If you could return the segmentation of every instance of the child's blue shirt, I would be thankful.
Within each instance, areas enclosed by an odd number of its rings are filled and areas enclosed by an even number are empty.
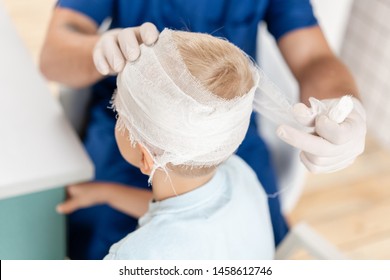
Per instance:
[[[104,259],[185,259],[272,259],[274,255],[274,243],[267,199],[264,191],[252,169],[241,159],[237,156],[233,156],[218,168],[216,173],[208,183],[190,192],[158,202],[151,202],[148,211],[139,221],[139,228],[111,247],[109,253]]]

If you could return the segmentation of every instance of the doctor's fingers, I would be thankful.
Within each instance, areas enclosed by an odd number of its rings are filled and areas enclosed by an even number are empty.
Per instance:
[[[103,75],[113,74],[120,72],[123,68],[125,64],[125,58],[120,50],[115,38],[110,38],[102,41],[102,43],[97,46],[94,50],[93,55],[93,59],[96,69]]]
[[[307,153],[301,152],[300,157],[301,161],[308,170],[312,173],[328,173],[337,171],[345,168],[352,164],[355,161],[356,157],[350,157],[343,159],[339,159],[336,161],[334,161],[330,159],[329,161],[321,159],[321,164],[318,164],[319,160],[317,158],[316,161],[318,163],[314,163],[311,158],[309,158]]]
[[[336,156],[329,156],[331,157],[325,156],[319,156],[311,154],[306,152],[302,152],[302,153],[308,161],[315,165],[320,166],[327,166],[334,165],[347,160],[351,160],[357,157],[357,151],[353,151],[345,150],[344,152]]]
[[[292,112],[296,120],[300,123],[305,126],[314,126],[316,116],[311,109],[304,104],[302,103],[298,103],[294,105],[292,109]]]
[[[360,115],[353,111],[342,123],[338,123],[332,120],[325,115],[319,116],[316,120],[315,130],[318,135],[326,139],[330,142],[338,145],[346,143],[353,140],[358,141],[365,138],[366,132],[366,123],[364,119]]]
[[[154,24],[149,22],[146,22],[142,24],[139,29],[140,31],[140,35],[143,43],[144,43],[147,45],[153,45],[157,40],[159,36],[159,32]]]
[[[306,132],[301,131],[287,125],[282,125],[278,127],[277,132],[278,137],[288,144],[298,149],[303,151],[317,156],[328,157],[336,156],[342,153],[345,149],[344,145],[335,145],[323,138]]]
[[[96,47],[93,53],[93,61],[96,68],[99,73],[103,75],[108,75],[112,70],[109,65],[105,57],[101,48],[100,47]]]
[[[147,22],[138,27],[130,28],[126,28],[121,31],[118,35],[118,42],[121,50],[123,54],[128,61],[135,61],[139,57],[140,53],[140,47],[139,45],[143,43],[147,45],[151,45],[155,43],[158,39],[159,33],[155,25],[149,22]]]
[[[141,39],[138,39],[137,36],[136,32],[136,28],[126,28],[121,31],[118,35],[118,43],[120,47],[120,49],[126,60],[130,61],[134,61],[139,57],[140,53],[140,49],[139,44],[141,43]]]
[[[118,43],[118,37],[116,36],[111,36],[106,39],[102,41],[101,48],[104,57],[108,63],[110,68],[110,73],[114,72],[115,73],[121,72],[125,65],[126,59],[120,48],[119,44]]]

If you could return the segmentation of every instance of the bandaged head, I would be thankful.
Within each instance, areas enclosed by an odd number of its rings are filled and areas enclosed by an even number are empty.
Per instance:
[[[215,166],[227,159],[238,147],[244,138],[248,127],[255,93],[267,95],[263,90],[274,90],[265,75],[240,50],[238,54],[247,58],[253,82],[253,86],[245,94],[229,99],[223,98],[208,90],[203,83],[190,72],[182,57],[173,37],[175,31],[164,29],[155,45],[151,46],[141,45],[141,54],[138,60],[132,63],[128,63],[117,79],[117,91],[113,99],[113,105],[118,114],[117,129],[128,129],[131,142],[142,144],[154,159],[154,169],[159,168],[165,169],[168,163],[175,165],[183,165],[197,168]],[[268,99],[259,99],[261,107],[266,107],[275,115],[277,110],[267,105]],[[280,103],[279,97],[277,93],[273,98]],[[289,111],[290,105],[286,103],[289,108],[282,108]]]

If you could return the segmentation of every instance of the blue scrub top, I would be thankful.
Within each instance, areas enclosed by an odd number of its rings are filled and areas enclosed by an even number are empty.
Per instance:
[[[268,29],[277,40],[289,31],[315,25],[316,21],[309,0],[119,0],[59,0],[58,6],[74,10],[87,16],[99,25],[108,17],[112,18],[111,28],[138,26],[145,22],[153,22],[160,31],[165,27],[196,32],[203,32],[226,38],[256,59],[256,43],[258,23],[263,20],[267,23]],[[84,140],[85,146],[95,165],[97,181],[117,182],[147,189],[147,177],[123,160],[116,145],[114,137],[115,115],[108,107],[110,98],[116,86],[116,77],[109,77],[93,85],[93,97],[90,107],[89,121]],[[80,210],[70,215],[68,221],[69,235],[69,258],[74,259],[101,259],[106,255],[110,246],[135,229],[138,221],[107,206],[97,206],[86,209]],[[236,153],[241,157],[253,168],[267,193],[275,193],[277,189],[277,182],[269,153],[263,140],[259,137],[255,117],[253,113],[247,136]],[[288,231],[287,225],[282,215],[278,198],[269,199],[269,204],[276,245],[282,240]]]

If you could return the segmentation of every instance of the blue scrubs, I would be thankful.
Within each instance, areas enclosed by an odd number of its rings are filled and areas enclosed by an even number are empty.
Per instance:
[[[105,18],[112,17],[111,28],[138,26],[147,21],[155,24],[160,31],[165,27],[176,29],[210,33],[216,36],[224,37],[256,59],[256,40],[258,23],[262,20],[266,21],[269,30],[277,40],[286,33],[296,29],[315,25],[316,21],[309,0],[130,0],[59,0],[58,5],[84,14],[100,25]],[[85,146],[95,165],[97,181],[117,182],[148,189],[147,177],[122,159],[115,142],[114,135],[115,115],[108,107],[111,96],[116,86],[114,76],[101,81],[93,86],[93,98],[90,109],[89,122],[84,140]],[[110,246],[135,229],[138,221],[107,206],[97,206],[86,209],[80,210],[69,216],[69,255],[71,259],[101,259],[106,255]],[[250,126],[245,139],[237,152],[255,171],[267,193],[277,192],[277,181],[268,150],[264,142],[258,134],[255,116],[252,115]],[[287,225],[282,215],[278,198],[271,198],[269,204],[276,245],[282,240],[288,231]]]

